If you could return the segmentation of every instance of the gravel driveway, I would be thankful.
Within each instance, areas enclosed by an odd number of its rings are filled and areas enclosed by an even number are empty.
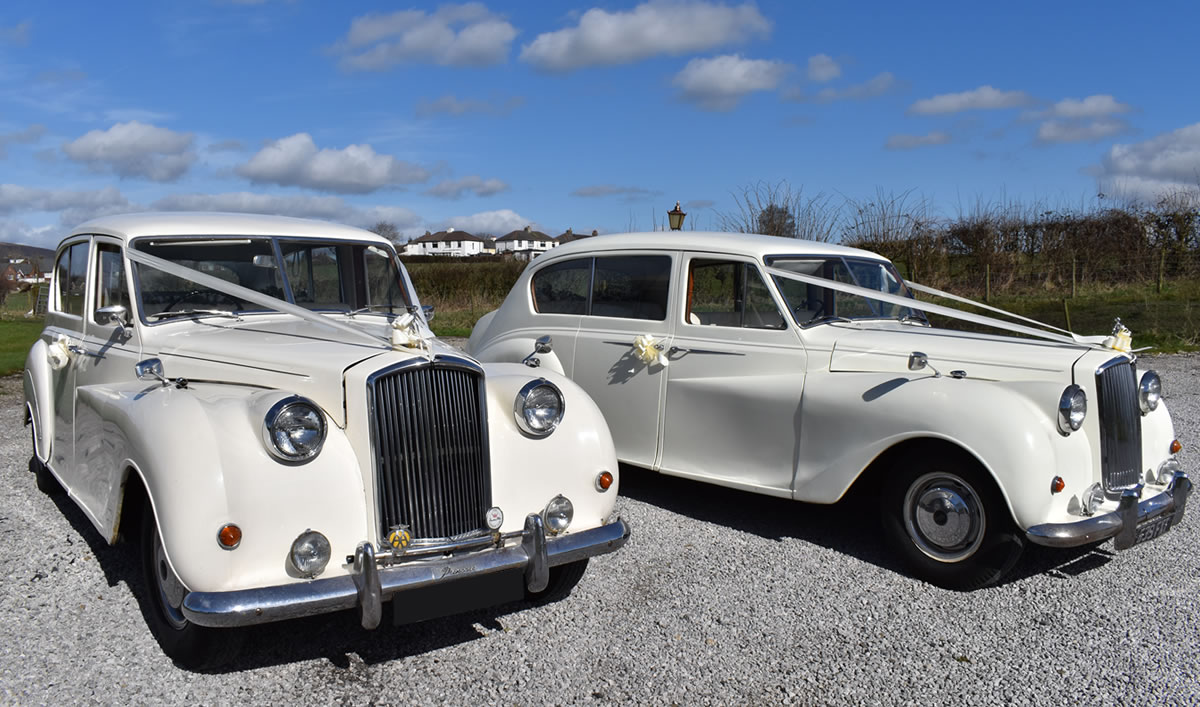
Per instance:
[[[405,627],[362,631],[353,612],[254,629],[241,658],[221,673],[201,674],[182,671],[165,658],[147,629],[138,600],[142,587],[132,546],[108,547],[71,502],[39,494],[28,470],[28,429],[22,429],[20,377],[0,378],[0,529],[9,549],[0,556],[0,703],[355,704],[749,703],[852,704],[1196,704],[1200,688],[1200,497],[1194,497],[1185,522],[1164,537],[1117,556],[1109,543],[1084,551],[1031,550],[1005,584],[969,594],[952,593],[908,578],[887,557],[876,538],[871,508],[808,506],[625,469],[618,508],[633,526],[633,537],[622,551],[595,559],[577,590],[563,602],[536,608],[521,604]],[[1195,472],[1200,433],[1200,356],[1157,357],[1148,363],[1162,373],[1188,470]]]

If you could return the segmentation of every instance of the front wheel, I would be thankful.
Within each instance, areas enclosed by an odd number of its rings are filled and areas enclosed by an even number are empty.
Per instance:
[[[45,463],[40,460],[37,454],[36,443],[36,429],[30,424],[32,435],[31,441],[32,451],[29,463],[29,470],[34,473],[37,488],[42,492],[50,496],[62,495],[65,491],[47,467]]]
[[[897,466],[889,476],[881,497],[886,539],[916,577],[945,588],[968,591],[995,583],[1014,566],[1024,547],[1023,535],[1016,528],[993,483],[968,462],[952,459],[923,460]]]
[[[582,578],[588,565],[588,558],[550,568],[548,584],[544,590],[537,592],[526,591],[526,599],[539,604],[544,604],[558,601],[566,597]]]
[[[148,503],[142,515],[140,548],[148,607],[146,613],[151,630],[166,655],[183,668],[201,670],[215,668],[234,658],[240,649],[244,636],[242,629],[216,629],[197,625],[189,621],[180,609],[187,592],[168,562],[152,510]]]

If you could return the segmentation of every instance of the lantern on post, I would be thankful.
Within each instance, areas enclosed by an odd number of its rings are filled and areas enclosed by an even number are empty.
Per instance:
[[[680,203],[677,201],[673,210],[668,212],[670,230],[675,231],[681,230],[686,213],[681,210]]]

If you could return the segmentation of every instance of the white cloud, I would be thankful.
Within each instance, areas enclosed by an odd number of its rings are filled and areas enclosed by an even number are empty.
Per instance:
[[[434,100],[422,99],[416,104],[415,113],[416,117],[425,118],[440,114],[459,116],[473,113],[477,114],[501,116],[510,114],[513,110],[523,104],[525,99],[519,96],[514,96],[506,98],[496,98],[491,100],[461,99],[449,94]]]
[[[1127,132],[1131,129],[1128,123],[1124,120],[1109,118],[1103,118],[1096,120],[1054,120],[1043,122],[1039,127],[1037,134],[1037,141],[1045,143],[1093,142],[1122,133]]]
[[[245,192],[233,192],[217,194],[175,194],[160,199],[151,204],[152,209],[167,211],[219,211],[241,213],[263,213],[333,221],[366,227],[381,221],[390,221],[401,229],[418,227],[421,223],[421,218],[409,209],[384,206],[360,207],[347,204],[341,197],[329,196],[274,195]]]
[[[628,64],[658,55],[676,56],[710,49],[769,35],[772,26],[751,2],[735,6],[692,0],[649,1],[624,12],[610,12],[600,8],[590,9],[582,15],[577,26],[542,34],[522,49],[519,59],[545,71],[569,71],[586,67]]]
[[[452,199],[458,199],[468,192],[480,197],[490,196],[509,190],[509,184],[497,178],[484,179],[477,175],[470,175],[457,180],[445,180],[428,189],[425,193],[439,198]]]
[[[893,74],[889,72],[883,72],[864,82],[847,86],[841,88],[827,87],[818,92],[811,100],[821,103],[826,103],[843,100],[864,100],[885,94],[897,88],[899,84]],[[806,96],[791,96],[803,100],[809,100]]]
[[[40,212],[57,213],[62,225],[73,226],[101,215],[136,211],[137,207],[130,203],[116,187],[108,187],[98,190],[61,190],[34,188],[11,184],[0,184],[0,214]]]
[[[945,132],[935,131],[925,135],[919,135],[897,134],[890,136],[887,141],[885,147],[891,150],[906,150],[929,146],[948,144],[951,140],[951,136]]]
[[[45,126],[40,124],[34,124],[23,130],[13,133],[4,134],[0,135],[0,158],[6,157],[6,146],[13,144],[32,144],[38,141],[46,131]]]
[[[17,46],[25,46],[29,44],[32,27],[32,22],[29,20],[25,20],[14,26],[0,26],[0,42]]]
[[[465,230],[475,235],[488,234],[498,237],[505,235],[512,231],[521,229],[528,225],[532,226],[534,231],[542,228],[535,222],[531,221],[509,209],[482,212],[467,216],[453,217],[446,220],[440,228],[451,227],[460,230]]]
[[[35,227],[21,221],[0,219],[0,242],[23,244],[54,249],[64,234],[64,228],[52,226]]]
[[[635,186],[622,186],[606,184],[592,185],[578,188],[571,192],[571,196],[590,198],[620,197],[624,201],[638,201],[661,196],[663,192]]]
[[[94,130],[75,140],[62,145],[62,151],[68,158],[87,165],[95,171],[110,171],[122,177],[143,177],[158,182],[173,181],[187,171],[196,158],[192,149],[193,137],[192,133],[181,133],[136,121],[116,124],[106,131]]]
[[[682,97],[710,110],[728,110],[733,108],[743,96],[753,92],[774,90],[792,67],[785,63],[777,61],[745,59],[739,55],[726,55],[707,59],[692,59],[672,81],[681,89]]]
[[[973,90],[959,93],[943,94],[917,101],[908,109],[908,113],[925,115],[955,113],[970,110],[993,110],[1020,107],[1030,104],[1034,99],[1024,91],[1000,91],[989,85],[985,85]]]
[[[826,54],[819,54],[809,58],[807,69],[807,76],[811,81],[824,82],[829,81],[841,75],[841,69],[837,62]]]
[[[1200,122],[1190,125],[1139,143],[1113,145],[1102,158],[1097,175],[1107,191],[1114,193],[1124,193],[1154,200],[1164,193],[1184,189],[1193,189],[1200,185]]]
[[[306,187],[318,190],[350,194],[366,194],[383,188],[423,182],[429,178],[429,171],[423,167],[399,160],[392,156],[376,153],[370,145],[350,145],[342,149],[318,148],[308,133],[299,133],[270,143],[244,164],[236,168],[236,173],[254,182]]]
[[[1048,113],[1054,117],[1074,119],[1096,118],[1129,111],[1131,107],[1127,104],[1116,101],[1113,96],[1105,94],[1099,94],[1080,99],[1066,98],[1053,105]]]
[[[490,12],[482,3],[473,2],[459,5],[444,5],[431,13],[421,10],[405,10],[387,14],[368,14],[353,19],[348,33],[330,49],[341,56],[340,65],[345,70],[385,70],[400,64],[435,64],[445,66],[487,66],[506,62],[510,46],[518,31],[500,16]]]

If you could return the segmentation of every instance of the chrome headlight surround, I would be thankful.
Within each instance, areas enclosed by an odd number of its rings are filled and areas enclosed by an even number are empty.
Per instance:
[[[565,411],[565,400],[560,389],[554,384],[542,377],[529,382],[520,389],[514,402],[514,414],[516,422],[521,431],[527,435],[535,437],[546,437],[556,429],[562,418]]]
[[[268,411],[264,418],[262,433],[265,449],[276,459],[286,463],[297,464],[309,461],[319,454],[325,441],[327,430],[324,414],[316,404],[302,397],[293,395],[279,400]]]
[[[573,519],[573,503],[561,494],[554,497],[543,510],[542,515],[544,525],[550,535],[556,535],[565,531],[570,525]]]
[[[1079,429],[1082,425],[1087,413],[1087,396],[1081,387],[1075,384],[1071,384],[1063,392],[1059,402],[1057,419],[1059,432],[1065,436]]]
[[[1161,398],[1161,379],[1155,371],[1151,370],[1147,370],[1142,376],[1139,383],[1138,398],[1139,406],[1143,415],[1147,414],[1157,408]]]
[[[325,569],[331,556],[331,547],[327,538],[319,531],[307,530],[296,538],[292,544],[289,554],[289,560],[294,570],[302,576],[311,579],[321,574]]]

